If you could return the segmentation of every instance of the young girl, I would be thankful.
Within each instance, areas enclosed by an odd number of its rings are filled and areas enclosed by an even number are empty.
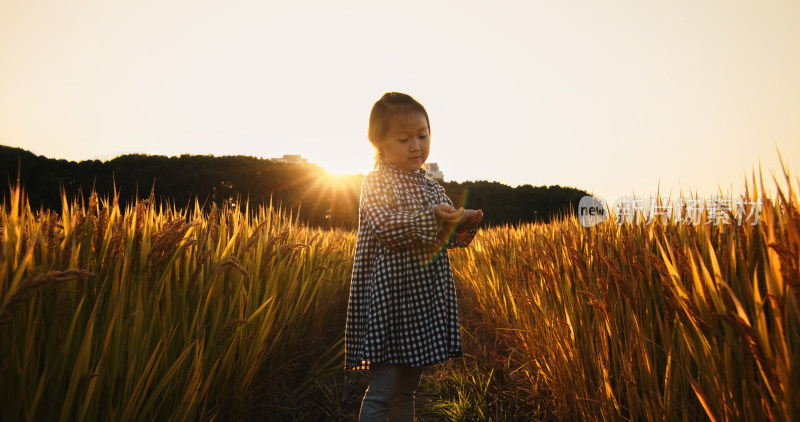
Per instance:
[[[359,421],[386,421],[388,416],[394,421],[414,421],[414,396],[423,367],[447,361],[462,355],[455,289],[446,248],[467,246],[474,236],[482,214],[471,210],[467,219],[462,208],[455,209],[439,183],[426,177],[422,166],[428,156],[430,144],[430,124],[425,107],[406,94],[392,92],[384,95],[374,105],[369,118],[368,138],[376,150],[376,169],[365,176],[361,189],[357,240],[347,315],[345,365],[346,370],[370,370],[369,385],[362,402]]]

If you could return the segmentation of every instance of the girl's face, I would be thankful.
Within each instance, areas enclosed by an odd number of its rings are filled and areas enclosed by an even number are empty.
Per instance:
[[[428,158],[430,143],[430,137],[427,120],[422,113],[415,111],[397,114],[392,117],[386,137],[381,145],[384,160],[405,171],[417,171]]]

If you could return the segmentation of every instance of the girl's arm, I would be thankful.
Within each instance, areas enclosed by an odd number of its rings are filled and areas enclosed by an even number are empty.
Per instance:
[[[409,212],[399,211],[393,201],[391,189],[380,174],[376,172],[372,172],[366,175],[362,183],[360,205],[360,209],[379,241],[388,248],[395,250],[404,250],[412,247],[421,246],[427,249],[436,247],[439,243],[440,233],[432,208],[425,207]]]
[[[458,233],[451,233],[449,230],[443,234],[448,237],[444,247],[448,248],[465,247],[469,245],[477,232],[477,229],[471,229]],[[452,207],[453,207],[453,203],[447,195],[441,185],[437,185],[437,191],[439,194],[439,198],[440,202],[445,203]]]

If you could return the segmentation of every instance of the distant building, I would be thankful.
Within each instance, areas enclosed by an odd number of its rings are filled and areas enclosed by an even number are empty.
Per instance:
[[[296,164],[307,165],[309,164],[307,159],[303,158],[299,155],[283,155],[283,158],[274,158],[270,159],[271,162],[289,164]]]
[[[439,168],[438,163],[424,163],[422,167],[426,172],[427,177],[442,182],[444,181],[444,176],[442,172]]]

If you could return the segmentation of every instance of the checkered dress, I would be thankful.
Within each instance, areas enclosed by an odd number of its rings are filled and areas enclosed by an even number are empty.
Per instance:
[[[426,366],[446,361],[462,354],[455,288],[446,248],[467,246],[477,231],[472,230],[465,244],[458,244],[441,229],[434,216],[433,208],[440,203],[453,204],[437,182],[426,177],[424,170],[409,172],[401,170],[389,163],[381,162],[378,169],[367,174],[362,183],[359,213],[359,224],[347,316],[345,343],[345,370],[367,370],[372,362],[413,366]]]

